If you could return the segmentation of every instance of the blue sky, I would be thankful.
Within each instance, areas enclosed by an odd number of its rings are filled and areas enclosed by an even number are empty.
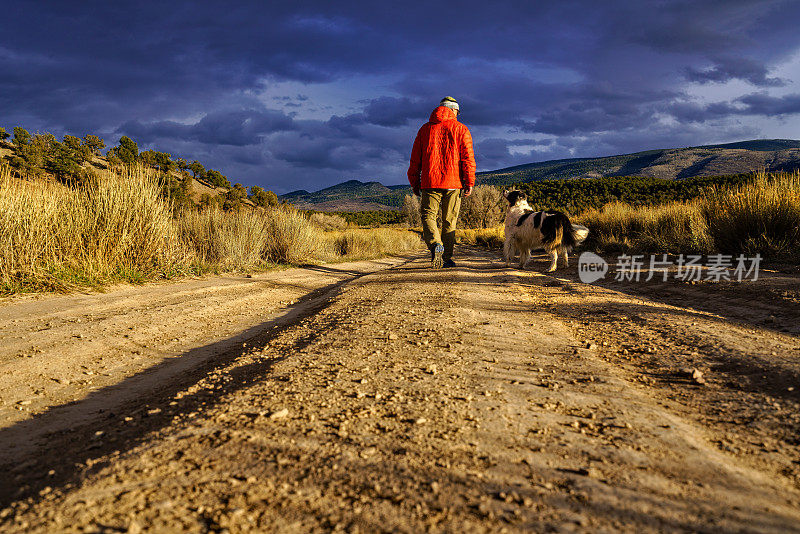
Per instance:
[[[800,111],[800,3],[794,0],[466,2],[438,6],[427,2],[134,2],[7,2],[0,25],[0,126],[79,135],[96,132],[111,146],[126,134],[141,145],[199,161],[246,185],[259,185],[282,193],[301,188],[314,190],[353,178],[403,184],[414,134],[443,96],[452,94],[462,105],[461,119],[472,130],[479,171],[556,158],[585,157],[758,138],[800,138],[797,121]]]

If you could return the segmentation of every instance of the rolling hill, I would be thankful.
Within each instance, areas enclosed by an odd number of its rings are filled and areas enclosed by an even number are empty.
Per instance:
[[[792,170],[800,168],[800,140],[754,140],[725,144],[671,149],[653,150],[624,155],[594,158],[582,158],[554,160],[528,164],[492,171],[478,173],[480,183],[495,185],[509,185],[515,183],[551,179],[591,178],[619,176],[643,176],[667,179],[677,179],[701,176],[728,175],[760,170]]]
[[[350,180],[312,193],[305,190],[298,190],[278,197],[302,209],[311,209],[321,211],[362,211],[396,209],[400,207],[404,195],[410,193],[410,188],[405,185],[386,186],[376,181],[364,182],[357,180]]]
[[[507,186],[512,184],[542,180],[609,177],[618,176],[642,176],[666,179],[679,179],[702,176],[729,175],[761,170],[788,171],[800,169],[800,140],[773,139],[744,141],[731,143],[682,148],[652,150],[630,154],[591,158],[576,158],[545,161],[478,173],[477,184]],[[302,189],[279,197],[301,208],[323,211],[395,210],[401,205],[403,196],[411,192],[407,185],[385,186],[376,181],[366,182],[352,180],[312,193]]]

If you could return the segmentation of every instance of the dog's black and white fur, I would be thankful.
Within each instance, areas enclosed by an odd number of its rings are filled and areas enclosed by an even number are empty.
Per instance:
[[[584,240],[588,234],[588,229],[580,225],[573,225],[565,214],[557,211],[534,211],[527,202],[527,196],[517,189],[503,192],[509,204],[505,222],[504,256],[507,268],[517,251],[520,253],[519,268],[524,269],[532,249],[543,248],[551,257],[551,264],[547,272],[553,272],[557,267],[559,254],[564,258],[564,265],[568,266],[568,254],[570,250]]]

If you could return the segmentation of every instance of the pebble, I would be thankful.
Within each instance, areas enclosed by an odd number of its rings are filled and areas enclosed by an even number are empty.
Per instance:
[[[269,418],[273,420],[281,419],[286,417],[289,415],[289,411],[287,408],[283,408],[270,414]]]
[[[577,474],[591,478],[598,478],[602,475],[600,473],[597,469],[590,467],[586,468],[581,468],[577,470]]]

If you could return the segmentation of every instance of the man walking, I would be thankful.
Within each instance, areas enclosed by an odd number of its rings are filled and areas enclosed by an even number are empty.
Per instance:
[[[421,214],[424,240],[431,251],[432,268],[455,267],[452,257],[455,240],[455,232],[461,201],[462,190],[465,197],[470,195],[475,182],[475,165],[472,138],[468,128],[457,120],[459,105],[453,97],[446,96],[432,113],[428,122],[420,128],[413,145],[408,175],[414,194],[421,197]],[[437,217],[441,208],[443,225],[440,233],[437,223]]]

